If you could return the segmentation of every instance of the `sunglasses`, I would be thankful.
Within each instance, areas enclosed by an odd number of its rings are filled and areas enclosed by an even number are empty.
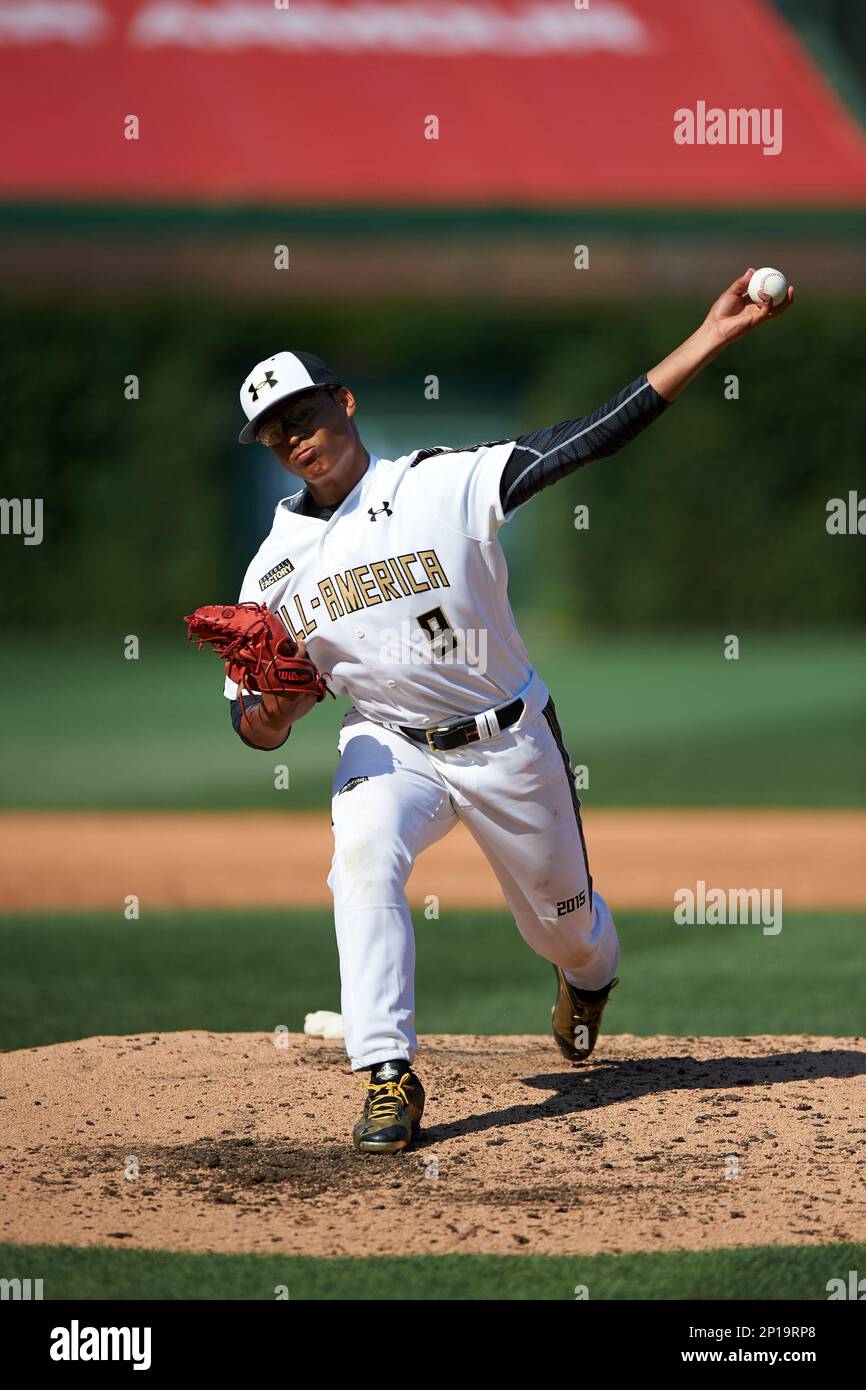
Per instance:
[[[325,395],[332,397],[338,387],[329,386],[317,389],[309,395],[295,402],[287,412],[266,422],[256,432],[256,440],[268,447],[272,447],[303,431],[323,409]]]

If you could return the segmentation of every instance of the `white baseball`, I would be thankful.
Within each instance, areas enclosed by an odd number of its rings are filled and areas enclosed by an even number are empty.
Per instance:
[[[788,287],[788,281],[782,272],[773,268],[765,267],[755,271],[749,282],[748,293],[753,302],[760,305],[763,301],[759,298],[761,291],[771,296],[773,307],[778,307],[785,299]]]

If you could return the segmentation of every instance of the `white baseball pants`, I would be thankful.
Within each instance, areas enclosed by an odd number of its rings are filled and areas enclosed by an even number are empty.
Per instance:
[[[565,968],[572,983],[593,991],[607,985],[616,971],[620,943],[606,902],[592,889],[574,785],[552,703],[543,712],[488,741],[449,752],[435,752],[350,711],[341,731],[332,800],[334,854],[328,882],[333,894],[340,963],[346,1050],[355,1071],[391,1058],[415,1059],[417,1045],[414,1021],[414,934],[405,888],[415,857],[463,820],[491,864],[522,937],[537,954]]]

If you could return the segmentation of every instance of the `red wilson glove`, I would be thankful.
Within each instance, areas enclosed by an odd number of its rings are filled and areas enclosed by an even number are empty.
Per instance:
[[[188,641],[198,641],[200,650],[208,643],[225,661],[227,676],[238,685],[238,695],[243,705],[243,692],[253,695],[268,693],[314,693],[318,702],[330,691],[310,658],[299,653],[296,642],[287,632],[280,619],[264,605],[247,602],[230,606],[210,605],[201,607],[184,619],[188,627]]]

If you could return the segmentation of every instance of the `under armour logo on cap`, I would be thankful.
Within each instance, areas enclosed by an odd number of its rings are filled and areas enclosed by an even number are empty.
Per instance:
[[[262,417],[278,403],[322,386],[340,386],[340,380],[326,363],[311,353],[282,351],[258,363],[247,376],[240,390],[240,400],[248,421],[239,435],[240,443],[253,443]]]
[[[277,379],[273,371],[267,370],[263,380],[256,383],[250,383],[248,390],[254,401],[257,401],[261,392],[267,387],[272,387],[276,385]]]

